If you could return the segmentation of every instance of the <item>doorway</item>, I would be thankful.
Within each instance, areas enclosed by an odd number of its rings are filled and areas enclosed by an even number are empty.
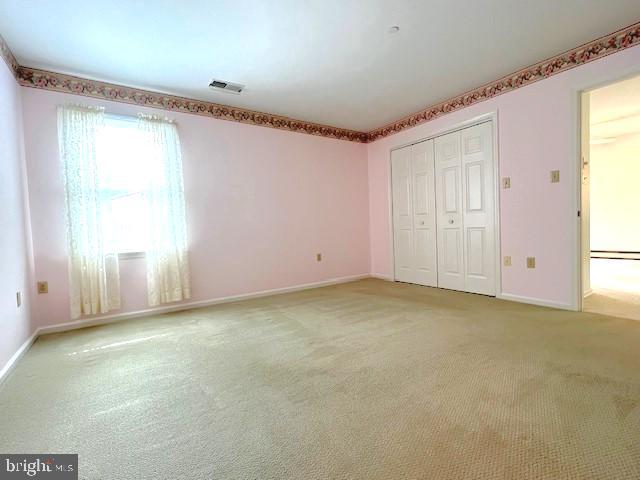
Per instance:
[[[582,275],[583,311],[640,320],[640,215],[636,212],[640,204],[640,76],[638,76],[582,93],[582,199]]]

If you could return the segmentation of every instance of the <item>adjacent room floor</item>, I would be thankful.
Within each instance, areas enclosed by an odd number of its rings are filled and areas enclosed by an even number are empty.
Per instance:
[[[80,478],[139,479],[456,479],[638,479],[640,474],[640,322],[630,320],[530,306],[480,296],[375,280],[362,281],[40,337],[0,390],[0,452],[79,452]]]
[[[626,318],[640,320],[640,260],[594,259],[590,263],[592,294],[585,298],[583,307],[585,311]]]

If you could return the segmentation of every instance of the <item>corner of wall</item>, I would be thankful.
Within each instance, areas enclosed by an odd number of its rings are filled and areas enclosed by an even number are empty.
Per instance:
[[[33,243],[31,212],[27,168],[25,141],[24,130],[25,132],[22,98],[22,87],[18,87],[18,97],[19,107],[18,111],[19,121],[19,137],[20,159],[22,187],[22,203],[25,233],[24,231],[28,271],[27,276],[29,289],[27,291],[27,295],[30,323],[32,327],[31,330],[35,331],[39,324],[36,312],[34,294],[35,293],[34,286],[36,282],[35,275],[35,263]]]
[[[4,256],[2,260],[3,268],[0,280],[3,288],[16,293],[15,300],[10,300],[2,303],[3,331],[3,338],[0,344],[0,382],[8,374],[17,360],[28,348],[35,337],[37,330],[33,294],[34,264],[27,180],[23,116],[22,91],[17,81],[15,65],[9,60],[15,59],[0,36],[0,46],[2,50],[0,72],[0,97],[5,108],[0,111],[0,122],[3,126],[3,135],[0,142],[3,158],[3,194],[0,217],[4,226],[2,247]]]

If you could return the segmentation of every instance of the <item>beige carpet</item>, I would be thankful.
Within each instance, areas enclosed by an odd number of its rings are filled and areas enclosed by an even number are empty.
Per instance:
[[[634,292],[598,288],[594,288],[593,293],[584,299],[583,309],[588,312],[625,318],[640,320],[640,291]]]
[[[583,310],[593,313],[640,320],[640,261],[633,260],[591,259],[591,284],[593,293],[584,299]]]
[[[382,479],[389,480],[412,479],[640,479],[640,322],[536,307],[467,294],[373,280],[347,284],[41,337],[0,390],[0,452],[79,453],[81,479]]]

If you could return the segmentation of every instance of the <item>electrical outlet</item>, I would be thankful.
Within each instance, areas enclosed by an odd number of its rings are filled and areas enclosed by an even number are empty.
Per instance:
[[[503,177],[502,180],[502,188],[505,189],[509,189],[511,186],[510,181],[510,177]]]
[[[48,293],[48,282],[46,281],[41,281],[37,282],[37,290],[38,294],[44,294]]]
[[[551,183],[559,183],[560,181],[560,171],[558,170],[554,170],[552,171],[551,172]]]
[[[318,262],[322,261],[322,255],[321,253],[317,253],[316,256],[316,258]]]
[[[533,269],[536,266],[535,257],[527,257],[526,262],[527,268]]]
[[[16,293],[16,301],[17,307],[20,307],[22,302],[21,301],[21,292],[19,291],[17,292]]]
[[[504,261],[503,259],[504,266],[510,266],[512,265],[512,261],[511,256],[504,256]]]

